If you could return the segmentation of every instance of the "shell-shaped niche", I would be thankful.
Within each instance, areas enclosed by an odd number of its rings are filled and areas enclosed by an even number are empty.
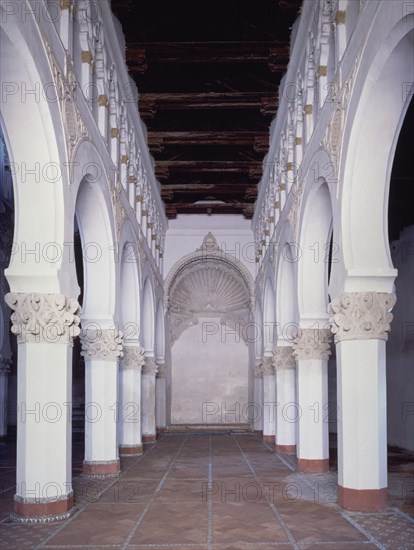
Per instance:
[[[177,275],[170,290],[170,306],[173,313],[192,313],[218,315],[232,311],[239,311],[249,307],[249,290],[240,272],[227,262],[219,259],[200,259],[183,268]]]

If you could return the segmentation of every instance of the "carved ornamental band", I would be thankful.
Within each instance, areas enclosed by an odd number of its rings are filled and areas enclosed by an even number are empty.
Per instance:
[[[145,361],[142,373],[145,375],[156,375],[158,371],[158,368],[154,357],[145,357],[144,359]]]
[[[157,363],[157,378],[165,378],[166,372],[166,367],[165,363]]]
[[[144,364],[144,349],[139,346],[124,346],[123,351],[123,356],[120,362],[120,367],[126,369],[136,369],[141,371]]]
[[[274,367],[276,371],[280,370],[284,370],[295,369],[296,365],[295,359],[293,355],[293,350],[292,346],[278,346],[273,349],[273,361]]]
[[[331,354],[330,344],[331,338],[331,331],[328,329],[301,329],[293,344],[293,353],[297,360],[315,359],[322,360],[327,360]]]
[[[356,292],[354,293],[344,293],[340,297],[333,300],[329,306],[331,329],[335,336],[335,341],[366,339],[381,339],[386,341],[388,338],[388,333],[393,316],[390,311],[396,302],[396,295],[388,293],[366,292]]]
[[[273,375],[275,374],[273,361],[273,357],[271,356],[264,356],[263,359],[262,369],[263,373],[264,376],[269,375]]]
[[[12,325],[11,332],[17,336],[18,343],[64,343],[73,344],[73,338],[79,335],[80,311],[80,306],[78,302],[61,294],[10,293],[5,296],[6,303],[14,312],[11,316]]]
[[[122,345],[123,333],[112,329],[82,329],[81,336],[82,350],[81,355],[85,357],[85,360],[116,361],[118,357],[123,357]]]

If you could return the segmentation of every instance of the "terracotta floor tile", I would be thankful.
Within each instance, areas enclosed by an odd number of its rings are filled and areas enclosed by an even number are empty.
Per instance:
[[[124,504],[118,503],[115,505],[98,503],[89,505],[80,515],[76,517],[55,536],[49,542],[50,545],[71,545],[81,544],[85,545],[114,544],[121,544],[131,531],[140,514],[144,511],[145,505],[140,503],[130,504]]]
[[[156,503],[152,504],[143,521],[131,541],[131,544],[179,544],[206,543],[207,537],[208,508],[207,503],[189,503],[183,502],[178,505],[172,504]]]
[[[207,480],[196,480],[174,479],[167,479],[164,483],[160,491],[155,495],[155,503],[169,503],[196,502],[194,503],[206,502],[210,492],[212,492],[209,488]]]
[[[258,541],[262,542],[289,541],[287,537],[268,504],[258,503],[239,502],[241,503],[213,503],[213,538],[215,543],[224,542],[240,543],[241,542],[253,542]]]

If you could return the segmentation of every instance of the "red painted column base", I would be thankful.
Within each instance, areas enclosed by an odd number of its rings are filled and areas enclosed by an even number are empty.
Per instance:
[[[114,476],[119,474],[120,470],[120,462],[118,458],[117,460],[104,462],[105,461],[88,462],[84,461],[83,466],[83,474],[87,476],[97,476],[101,477],[108,476]]]
[[[304,459],[298,458],[298,471],[304,473],[325,473],[329,471],[329,458],[325,459]]]
[[[263,442],[273,444],[275,444],[275,435],[263,435]]]
[[[137,456],[142,455],[143,451],[143,446],[141,445],[132,445],[130,446],[119,446],[119,452],[120,456],[124,457],[131,456]]]
[[[291,455],[296,455],[296,445],[278,445],[277,443],[276,447],[276,451],[280,453],[285,453]]]
[[[15,521],[32,523],[42,522],[57,521],[68,518],[74,510],[73,495],[70,495],[66,498],[53,501],[54,500],[41,499],[37,501],[34,499],[24,499],[16,495],[15,494],[14,507],[14,512],[11,516]]]
[[[145,444],[153,443],[156,442],[157,436],[156,434],[145,434],[147,435],[142,435],[142,442]]]
[[[372,512],[377,512],[384,511],[387,507],[387,488],[363,490],[352,489],[340,486],[338,486],[338,495],[339,505],[344,508],[351,511]]]
[[[168,427],[157,427],[156,429],[158,435],[158,433],[160,434],[168,432]]]

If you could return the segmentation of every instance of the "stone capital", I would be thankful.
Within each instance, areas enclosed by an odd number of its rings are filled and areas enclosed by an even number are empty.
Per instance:
[[[264,356],[263,359],[262,369],[263,373],[264,376],[269,375],[274,375],[275,373],[273,361],[273,356]]]
[[[165,378],[166,371],[166,367],[165,363],[158,362],[157,365],[158,370],[157,373],[157,378]]]
[[[154,357],[150,357],[146,356],[145,358],[144,356],[144,364],[143,368],[142,373],[146,375],[156,375],[158,371],[158,368]]]
[[[135,369],[141,371],[144,364],[144,349],[139,346],[124,346],[122,352],[123,350],[123,356],[120,362],[120,367],[124,369]]]
[[[14,311],[11,316],[12,325],[11,332],[17,336],[18,343],[60,343],[73,344],[73,338],[79,335],[80,311],[80,306],[77,300],[67,297],[61,294],[17,293],[8,293],[5,297],[6,304]]]
[[[293,354],[293,350],[292,346],[278,346],[273,349],[273,361],[274,367],[276,371],[295,369],[296,365],[295,359]]]
[[[298,360],[314,359],[323,360],[327,360],[331,354],[330,346],[331,336],[331,331],[328,329],[322,329],[300,328],[293,344],[293,351],[294,357]]]
[[[97,329],[82,329],[81,334],[82,351],[81,355],[85,357],[85,360],[114,361],[123,356],[122,345],[123,333],[114,329]]]
[[[254,367],[254,378],[262,378],[263,375],[262,362],[261,360],[257,361]]]
[[[389,293],[367,292],[352,292],[348,293],[343,293],[340,297],[333,299],[329,306],[331,329],[335,336],[335,341],[367,339],[376,339],[387,340],[391,322],[393,317],[390,311],[396,302],[396,295]]]

